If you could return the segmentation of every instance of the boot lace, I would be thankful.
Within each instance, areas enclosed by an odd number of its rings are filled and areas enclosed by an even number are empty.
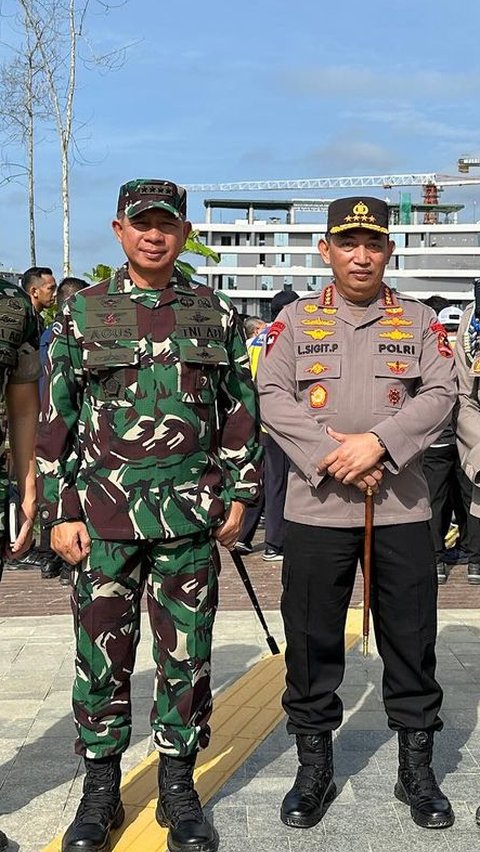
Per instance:
[[[111,766],[107,765],[103,766],[97,765],[94,778],[89,778],[88,772],[84,783],[84,791],[76,815],[76,821],[86,823],[97,823],[105,827],[112,820],[119,802],[119,796]]]
[[[204,822],[204,817],[199,798],[195,790],[191,784],[179,782],[169,788],[161,797],[163,806],[166,814],[170,822],[174,825],[184,821]]]

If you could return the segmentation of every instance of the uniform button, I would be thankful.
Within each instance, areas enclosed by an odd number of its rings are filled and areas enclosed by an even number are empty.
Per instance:
[[[48,519],[49,517],[49,511],[45,509],[45,510],[42,511],[41,515],[42,519]]]
[[[250,493],[253,495],[257,493],[257,489],[256,487],[252,487],[251,489],[250,487]]]

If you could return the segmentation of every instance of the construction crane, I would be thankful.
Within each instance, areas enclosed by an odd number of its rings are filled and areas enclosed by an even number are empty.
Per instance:
[[[185,184],[186,189],[192,192],[227,192],[250,191],[273,191],[277,190],[357,188],[370,187],[381,187],[385,189],[390,189],[395,186],[422,186],[436,191],[437,201],[430,201],[425,203],[438,203],[438,194],[445,186],[475,185],[480,183],[480,178],[443,175],[431,173],[395,174],[368,176],[331,177],[284,180],[241,181],[225,183],[219,183]]]

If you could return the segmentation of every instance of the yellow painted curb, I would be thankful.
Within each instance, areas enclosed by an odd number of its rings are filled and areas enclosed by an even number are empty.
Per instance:
[[[212,736],[209,748],[199,754],[195,775],[196,787],[203,803],[207,802],[226,782],[277,725],[284,715],[281,703],[285,677],[284,658],[282,654],[277,656],[266,656],[216,698],[211,721]],[[158,754],[154,752],[126,775],[122,787],[122,799],[125,805],[126,819],[121,828],[112,834],[112,852],[165,852],[167,831],[155,822],[155,809],[158,792],[157,785]],[[362,625],[362,610],[350,609],[348,614],[345,641],[347,651],[361,639]],[[61,834],[44,848],[43,852],[61,852]]]

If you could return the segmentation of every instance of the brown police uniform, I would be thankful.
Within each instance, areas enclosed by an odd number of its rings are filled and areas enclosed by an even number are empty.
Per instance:
[[[287,522],[282,607],[287,639],[287,690],[284,697],[289,733],[306,734],[338,728],[342,718],[342,704],[336,693],[344,673],[344,627],[358,560],[363,555],[364,498],[360,490],[317,473],[316,465],[339,444],[326,433],[327,425],[342,433],[374,432],[387,448],[384,477],[375,498],[372,605],[377,644],[385,666],[383,692],[390,728],[440,729],[438,712],[443,694],[435,679],[436,595],[437,586],[434,554],[427,521],[430,516],[428,489],[421,467],[421,454],[440,433],[452,410],[456,392],[453,354],[444,331],[431,309],[406,295],[394,293],[384,284],[369,306],[346,303],[332,282],[317,296],[308,295],[283,310],[272,327],[258,372],[262,420],[291,461],[285,512]]]
[[[480,369],[480,322],[475,318],[473,303],[467,307],[463,315],[459,326],[455,351],[459,388],[459,404],[456,427],[457,441],[462,467],[473,485],[470,513],[476,517],[480,517],[480,391],[479,387]]]

